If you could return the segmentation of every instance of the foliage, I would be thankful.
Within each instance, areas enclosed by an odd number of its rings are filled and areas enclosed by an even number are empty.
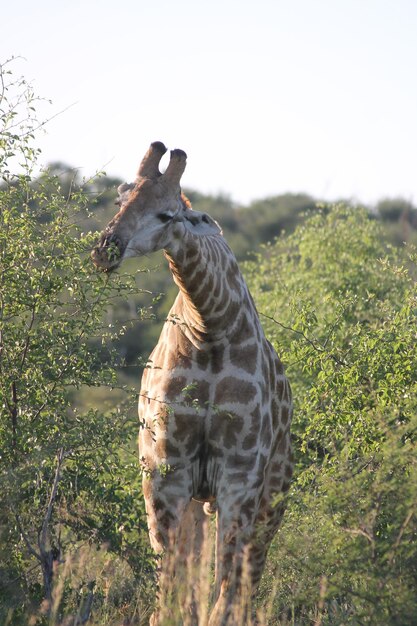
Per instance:
[[[412,276],[416,259],[384,244],[380,225],[363,210],[339,206],[312,217],[291,236],[264,248],[257,261],[248,267],[251,287],[259,309],[263,312],[267,331],[287,364],[296,404],[294,430],[298,465],[292,497],[282,530],[271,552],[270,568],[278,566],[279,583],[276,590],[275,611],[279,616],[290,607],[294,624],[414,624],[416,614],[417,564],[417,438],[416,286]]]
[[[153,346],[161,324],[176,291],[160,257],[129,262],[110,279],[94,271],[88,256],[96,231],[114,215],[115,188],[121,181],[101,175],[83,182],[69,166],[57,162],[37,175],[36,133],[44,124],[36,119],[37,98],[26,80],[13,78],[8,62],[0,67],[0,494],[0,619],[7,624],[120,624],[122,618],[141,625],[150,613],[153,566],[144,532],[144,514],[135,449],[137,422],[133,408],[137,394],[128,385]],[[402,199],[382,200],[372,212],[340,206],[316,209],[310,196],[286,194],[239,207],[225,196],[212,197],[189,191],[195,210],[206,211],[219,221],[239,260],[252,252],[245,271],[267,332],[287,366],[295,397],[294,443],[297,471],[284,524],[271,549],[260,604],[261,624],[333,626],[370,624],[412,626],[416,615],[417,389],[415,253],[386,244],[416,240],[416,208]],[[165,298],[154,301],[149,292],[165,292]],[[254,249],[261,241],[266,244],[257,255]],[[208,595],[210,580],[202,585]]]
[[[1,173],[3,182],[0,188],[0,486],[1,579],[0,590],[1,622],[27,623],[28,615],[41,607],[46,616],[51,615],[56,574],[60,566],[84,544],[105,545],[109,551],[123,558],[138,577],[152,570],[144,533],[144,518],[136,456],[130,449],[137,430],[137,421],[131,408],[137,394],[126,388],[120,391],[126,399],[110,412],[91,407],[83,410],[78,409],[75,400],[82,389],[104,386],[110,389],[119,387],[115,373],[112,342],[125,331],[104,324],[108,307],[120,298],[127,299],[138,294],[135,276],[118,275],[112,279],[95,271],[88,255],[96,236],[81,231],[90,199],[81,186],[73,182],[63,194],[60,177],[48,170],[36,178],[32,175],[38,151],[32,147],[38,122],[34,113],[34,95],[25,80],[14,81],[6,65],[1,67],[2,87],[0,94]],[[20,164],[20,173],[13,174],[15,164]]]
[[[413,244],[417,244],[417,235],[416,231],[417,225],[417,210],[410,201],[400,198],[385,198],[379,201],[376,206],[376,213],[384,223],[388,235],[391,241],[397,245],[401,245],[405,242]]]

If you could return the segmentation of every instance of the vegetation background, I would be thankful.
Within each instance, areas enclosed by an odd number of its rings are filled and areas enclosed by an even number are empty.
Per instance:
[[[97,233],[114,215],[115,190],[120,181],[103,174],[85,181],[67,164],[55,163],[40,171],[36,139],[44,124],[36,119],[36,97],[26,80],[14,76],[9,62],[1,66],[0,107],[0,620],[1,624],[146,624],[154,598],[154,560],[148,545],[136,451],[137,422],[136,405],[140,374],[176,291],[161,255],[128,262],[110,279],[96,272],[88,257]],[[241,207],[225,196],[214,197],[185,189],[195,209],[205,211],[218,220],[243,269],[268,334],[285,363],[295,394],[294,443],[297,467],[284,522],[271,549],[258,605],[260,623],[275,625],[414,625],[417,619],[417,434],[416,272],[417,208],[403,198],[383,199],[375,206],[361,208],[342,201],[330,207],[302,193],[268,198]]]

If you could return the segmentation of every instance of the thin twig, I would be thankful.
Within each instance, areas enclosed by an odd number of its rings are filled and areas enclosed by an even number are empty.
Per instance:
[[[267,319],[268,319],[278,325],[285,330],[288,330],[294,333],[299,335],[310,345],[316,350],[320,352],[325,352],[323,346],[319,345],[314,341],[310,339],[301,331],[295,329],[291,327],[285,325],[281,322],[272,316],[270,316],[262,312],[260,314]]]
[[[48,528],[50,522],[60,480],[62,465],[66,455],[63,448],[60,448],[57,455],[57,465],[48,503],[48,505],[42,524],[39,540],[39,546],[41,554],[46,554],[48,550],[47,548]]]
[[[327,353],[332,360],[339,365],[346,366],[347,364],[345,361],[341,360],[333,354],[329,352],[327,352],[326,348],[332,334],[337,324],[337,320],[332,327],[328,336],[325,341],[323,345],[317,342],[312,340],[303,332],[286,325],[281,322],[274,317],[266,314],[260,311],[260,315],[273,322],[285,330],[287,330],[300,336],[304,339],[306,343],[312,347],[316,351],[322,353]]]
[[[390,553],[389,559],[389,563],[391,564],[395,556],[396,551],[400,545],[402,538],[407,527],[414,515],[417,507],[417,504],[414,504],[409,511],[407,515],[400,528],[397,538],[392,547]]]
[[[20,517],[16,512],[15,514],[15,518],[20,532],[22,536],[28,550],[30,554],[36,558],[37,560],[41,562],[41,556],[34,548],[30,542],[30,541],[23,527],[21,522]]]

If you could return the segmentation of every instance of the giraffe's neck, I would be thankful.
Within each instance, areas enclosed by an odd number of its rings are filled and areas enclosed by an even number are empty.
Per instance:
[[[186,324],[188,331],[199,341],[212,341],[234,331],[246,309],[254,310],[254,305],[233,253],[221,235],[195,235],[186,229],[181,237],[165,248],[165,252],[175,282],[181,291],[171,312],[175,314]]]

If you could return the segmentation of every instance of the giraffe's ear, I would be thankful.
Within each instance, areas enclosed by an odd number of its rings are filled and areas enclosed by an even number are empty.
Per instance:
[[[127,198],[129,191],[133,189],[135,187],[135,183],[123,183],[117,188],[118,196],[118,197],[115,203],[116,204],[120,206],[127,200]]]
[[[118,194],[121,195],[129,191],[135,186],[134,183],[122,183],[117,189]]]
[[[168,182],[169,185],[174,186],[179,186],[180,180],[186,166],[187,155],[184,151],[179,149],[176,149],[171,151],[170,161],[166,170],[163,175],[163,179]]]

